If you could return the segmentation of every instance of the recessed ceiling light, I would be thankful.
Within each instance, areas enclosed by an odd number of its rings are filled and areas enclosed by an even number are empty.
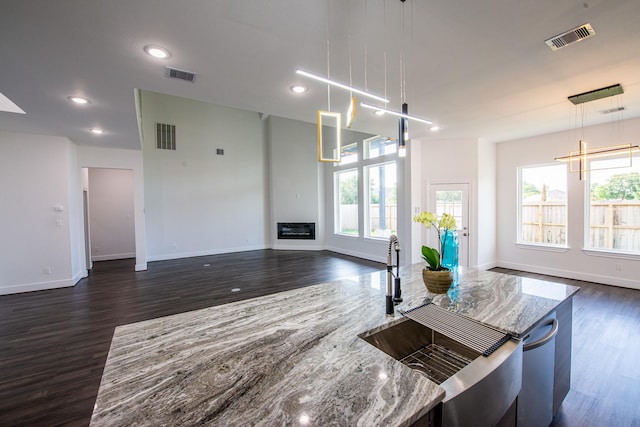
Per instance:
[[[168,50],[162,47],[153,45],[148,45],[144,47],[144,51],[149,55],[159,59],[166,59],[170,57],[170,54]]]
[[[90,133],[91,132],[98,135],[104,134],[104,130],[97,128],[94,128],[90,129]]]
[[[376,110],[372,113],[379,116],[385,115],[384,114],[386,113],[382,110]]]
[[[83,105],[91,103],[92,102],[88,99],[82,97],[74,96],[69,96],[68,99],[74,103]]]
[[[294,85],[292,86],[291,86],[290,90],[295,93],[300,94],[308,91],[308,89],[306,86],[298,85]]]
[[[434,125],[430,127],[430,130],[435,132],[436,131],[437,131],[441,128],[437,125]]]

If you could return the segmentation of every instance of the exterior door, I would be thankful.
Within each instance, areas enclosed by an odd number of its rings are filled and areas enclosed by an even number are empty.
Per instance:
[[[440,216],[444,213],[448,213],[454,216],[456,221],[459,244],[459,266],[469,267],[469,183],[441,183],[439,184],[431,184],[430,188],[429,211],[433,212]]]

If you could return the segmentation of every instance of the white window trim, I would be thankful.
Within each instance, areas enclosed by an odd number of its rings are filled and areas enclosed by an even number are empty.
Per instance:
[[[585,254],[591,256],[608,258],[619,259],[633,260],[637,261],[640,260],[640,253],[631,252],[619,251],[608,249],[594,249],[585,247],[581,249]]]
[[[563,253],[569,251],[570,247],[567,245],[543,244],[544,243],[528,243],[516,242],[516,246],[522,249],[531,250],[545,251],[550,252]]]

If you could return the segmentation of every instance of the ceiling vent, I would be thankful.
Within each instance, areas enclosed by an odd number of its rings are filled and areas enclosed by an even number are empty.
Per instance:
[[[559,49],[580,41],[591,36],[595,35],[595,32],[590,24],[588,23],[581,26],[568,31],[562,34],[556,36],[545,41],[546,45],[552,50],[555,51]]]
[[[178,79],[193,83],[194,83],[198,74],[191,72],[170,67],[166,66],[165,69],[165,75],[166,77]]]
[[[618,107],[600,111],[601,114],[609,114],[617,112],[625,111],[626,109],[626,107],[622,106]]]

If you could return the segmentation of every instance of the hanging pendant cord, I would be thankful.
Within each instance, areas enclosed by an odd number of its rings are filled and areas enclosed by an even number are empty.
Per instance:
[[[364,81],[365,91],[368,91],[368,80],[367,75],[368,61],[368,34],[369,30],[368,21],[368,0],[365,0],[365,46],[364,53],[365,51]]]
[[[387,26],[386,23],[386,2],[384,2],[383,13],[383,32],[384,54],[384,96],[387,100],[387,54],[386,31]]]
[[[327,78],[329,79],[331,78],[330,73],[330,46],[329,35],[330,27],[329,29],[330,11],[330,0],[327,0],[327,12],[326,35],[326,46],[327,50],[326,54],[327,60]],[[327,85],[327,99],[328,111],[332,111],[331,110],[330,85]]]

